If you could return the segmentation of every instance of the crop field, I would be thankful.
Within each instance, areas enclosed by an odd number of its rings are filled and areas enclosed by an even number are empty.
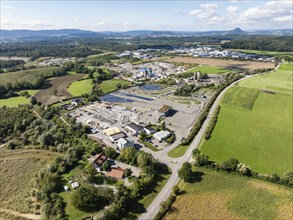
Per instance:
[[[40,76],[45,76],[51,73],[52,71],[57,69],[57,67],[50,67],[46,68],[39,68],[27,70],[18,71],[14,72],[4,73],[0,74],[0,85],[6,85],[9,83],[22,82],[26,81],[27,82],[33,82]]]
[[[70,84],[67,90],[72,96],[76,97],[80,96],[85,93],[88,93],[92,88],[92,79],[83,79],[85,80],[80,80],[72,83]]]
[[[196,64],[201,65],[214,66],[223,67],[229,69],[251,70],[253,70],[263,68],[274,68],[274,63],[264,62],[241,61],[237,60],[227,60],[208,58],[203,58],[183,57],[176,57],[166,60],[166,61],[170,62],[181,63]]]
[[[100,87],[104,93],[108,93],[116,90],[116,85],[120,83],[122,86],[126,85],[130,85],[130,82],[124,80],[120,80],[114,79],[113,80],[109,80],[103,81],[100,85]]]
[[[59,154],[48,151],[42,150],[0,150],[0,193],[0,219],[4,218],[2,213],[6,213],[8,215],[16,215],[12,213],[27,213],[31,210],[33,203],[29,204],[30,200],[32,203],[32,196],[31,198],[30,193],[32,186],[32,180],[35,172],[37,172],[53,159],[53,158]]]
[[[77,81],[84,77],[84,75],[80,74],[69,74],[71,75],[67,75],[59,77],[54,78],[48,82],[48,88],[43,89],[39,91],[39,92],[35,94],[35,98],[40,102],[44,104],[51,104],[57,102],[66,98],[69,98],[73,96],[67,91],[67,87],[73,82]],[[57,94],[55,94],[55,91],[57,91]]]
[[[292,93],[282,91],[282,88],[288,88],[291,83],[292,87],[292,71],[278,70],[267,74],[251,78],[242,81],[237,85],[243,88],[265,89],[260,92],[254,103],[252,110],[250,111],[225,105],[225,101],[221,105],[221,111],[219,115],[217,123],[210,139],[205,142],[202,147],[202,151],[209,155],[210,159],[218,162],[222,162],[233,156],[243,163],[250,165],[253,170],[265,173],[276,173],[281,176],[287,171],[293,168],[293,161],[292,157],[293,151],[292,110],[293,102],[292,97]],[[249,92],[244,95],[238,93],[234,93],[235,97],[230,98],[235,104],[244,103],[250,98],[246,96]],[[269,89],[266,84],[273,85],[279,89]],[[281,69],[289,68],[283,65]]]
[[[252,110],[254,103],[258,96],[260,92],[260,90],[234,86],[230,89],[229,90],[224,97],[223,101],[223,105],[227,105],[243,109]]]
[[[203,168],[197,168],[196,166],[195,170],[201,179],[195,183],[184,183],[182,180],[179,184],[180,189],[185,192],[183,194],[178,196],[164,219],[166,220],[177,219],[293,219],[293,189],[274,184],[231,174],[213,171]]]

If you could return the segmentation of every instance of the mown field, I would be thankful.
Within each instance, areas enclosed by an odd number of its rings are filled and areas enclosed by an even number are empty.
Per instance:
[[[282,65],[279,70],[260,76],[250,78],[239,83],[228,92],[222,101],[221,108],[217,123],[210,139],[205,142],[202,147],[202,151],[209,155],[210,159],[219,162],[226,160],[231,157],[235,157],[240,161],[249,165],[253,170],[265,173],[276,173],[281,176],[287,171],[293,168],[293,153],[292,108],[293,104],[292,93],[288,90],[293,87],[292,76],[292,71],[286,69],[291,69],[292,65]],[[255,98],[257,91],[259,91],[259,95]],[[251,111],[244,109],[249,107]]]
[[[186,74],[191,72],[200,71],[201,73],[208,74],[219,74],[229,72],[229,70],[222,67],[212,66],[200,66],[198,67],[192,68],[192,69],[184,73],[186,73]]]
[[[92,79],[83,79],[85,80],[80,80],[72,83],[70,84],[67,90],[72,96],[76,97],[80,96],[85,93],[88,93],[92,88]]]
[[[231,174],[213,171],[203,168],[195,168],[197,174],[201,180],[195,183],[184,183],[182,180],[179,184],[180,189],[185,192],[183,194],[178,196],[164,219],[166,220],[177,219],[293,219],[293,189],[270,183]]]
[[[33,198],[29,195],[32,188],[33,176],[37,172],[48,164],[52,159],[59,154],[43,150],[0,150],[0,207],[0,219],[10,215],[14,216],[14,211],[22,213],[27,213],[33,210],[34,202]]]
[[[274,68],[274,63],[264,62],[241,61],[237,60],[225,60],[221,59],[205,58],[182,57],[177,57],[166,60],[166,61],[170,62],[181,63],[196,64],[200,65],[215,66],[222,67],[230,69],[251,70],[249,71],[262,68]]]
[[[234,50],[237,51],[247,53],[262,55],[270,56],[279,57],[287,57],[285,56],[293,57],[293,53],[291,52],[282,52],[272,51],[268,51],[252,50]]]
[[[22,104],[29,104],[29,100],[30,101],[28,98],[21,96],[17,96],[19,97],[13,97],[6,99],[0,99],[0,106],[14,107]],[[33,96],[40,90],[22,90],[22,92],[26,91],[32,96]]]
[[[67,91],[67,87],[72,83],[83,78],[86,75],[80,74],[69,74],[67,75],[54,78],[48,82],[48,86],[37,93],[35,94],[35,98],[40,102],[44,104],[51,104],[67,98],[71,98],[72,94]],[[54,92],[58,91],[57,92],[57,93]]]
[[[260,92],[260,90],[234,86],[230,89],[229,90],[224,97],[223,101],[223,105],[228,105],[234,107],[243,109],[252,110],[254,103],[256,100]]]
[[[44,68],[39,68],[27,70],[18,71],[14,72],[4,73],[0,74],[0,85],[6,85],[9,83],[19,82],[23,82],[25,81],[33,83],[34,81],[38,79],[39,76],[45,76],[51,73],[52,71],[57,69],[57,67],[48,67]]]
[[[130,82],[124,80],[112,79],[114,80],[109,80],[103,81],[100,85],[100,87],[104,93],[108,93],[116,90],[117,89],[116,85],[120,83],[122,86],[126,85],[130,85]]]

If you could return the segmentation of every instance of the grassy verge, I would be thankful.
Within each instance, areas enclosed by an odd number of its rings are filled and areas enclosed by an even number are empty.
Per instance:
[[[147,207],[148,209],[148,207],[156,197],[158,194],[163,188],[167,182],[171,175],[171,173],[167,174],[164,174],[160,175],[159,180],[158,178],[157,184],[152,191],[152,192],[142,198],[136,203],[134,203],[131,207],[130,211],[132,216],[130,218],[137,219],[140,214],[144,212]]]
[[[145,141],[144,143],[143,141],[144,146],[152,150],[153,151],[158,151],[160,150],[155,147],[150,143]]]
[[[173,158],[178,158],[183,156],[187,150],[189,146],[190,145],[179,145],[177,146],[173,149],[168,152],[168,156],[172,157]]]

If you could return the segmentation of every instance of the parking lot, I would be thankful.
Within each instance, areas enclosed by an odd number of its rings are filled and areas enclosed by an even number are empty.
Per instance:
[[[102,102],[96,102],[86,106],[80,107],[70,112],[71,116],[76,117],[77,121],[82,123],[91,127],[93,132],[90,136],[96,139],[98,138],[107,145],[119,150],[117,146],[117,142],[110,139],[108,135],[104,134],[103,130],[110,128],[117,128],[127,136],[134,140],[134,143],[137,148],[144,150],[145,147],[141,146],[138,135],[134,135],[126,129],[127,125],[131,123],[134,123],[140,126],[146,126],[149,124],[160,125],[162,114],[159,110],[164,106],[170,106],[172,109],[169,114],[162,118],[167,128],[174,132],[177,141],[188,135],[190,128],[199,114],[204,102],[197,104],[190,102],[190,104],[182,104],[177,101],[170,98],[170,94],[161,94],[153,97],[148,94],[144,95],[143,91],[137,94],[138,87],[135,87],[130,89],[117,91],[101,97]],[[165,142],[152,138],[149,141],[156,147],[159,149],[166,149],[170,145]]]

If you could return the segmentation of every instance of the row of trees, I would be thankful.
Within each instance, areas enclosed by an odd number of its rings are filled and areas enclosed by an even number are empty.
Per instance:
[[[221,163],[216,163],[212,161],[210,161],[208,156],[202,153],[198,149],[194,149],[192,153],[195,162],[193,163],[197,166],[204,166],[212,168],[216,170],[222,170],[228,172],[234,172],[243,175],[253,177],[259,179],[276,183],[289,186],[293,186],[293,170],[289,171],[284,174],[284,177],[280,177],[276,174],[274,173],[270,175],[265,175],[254,171],[247,165],[238,161],[238,160],[234,158],[230,158],[227,160]]]
[[[218,119],[218,117],[220,110],[220,108],[222,107],[218,106],[215,111],[213,117],[210,122],[209,126],[208,126],[206,131],[205,134],[205,138],[207,141],[210,137],[212,133]]]
[[[226,83],[220,85],[220,86],[213,95],[203,109],[200,115],[192,128],[187,138],[183,138],[181,142],[182,145],[186,145],[190,144],[199,131],[207,117],[210,109],[220,93],[224,89],[229,85],[235,81],[243,77],[242,75],[238,74],[226,74],[225,77]]]
[[[187,84],[180,87],[175,90],[174,95],[181,96],[190,96],[196,92],[197,91],[198,91],[203,88],[213,88],[215,85],[212,83],[208,83],[199,85],[191,84]]]
[[[9,68],[21,65],[23,65],[26,63],[22,60],[0,60],[0,68]]]

